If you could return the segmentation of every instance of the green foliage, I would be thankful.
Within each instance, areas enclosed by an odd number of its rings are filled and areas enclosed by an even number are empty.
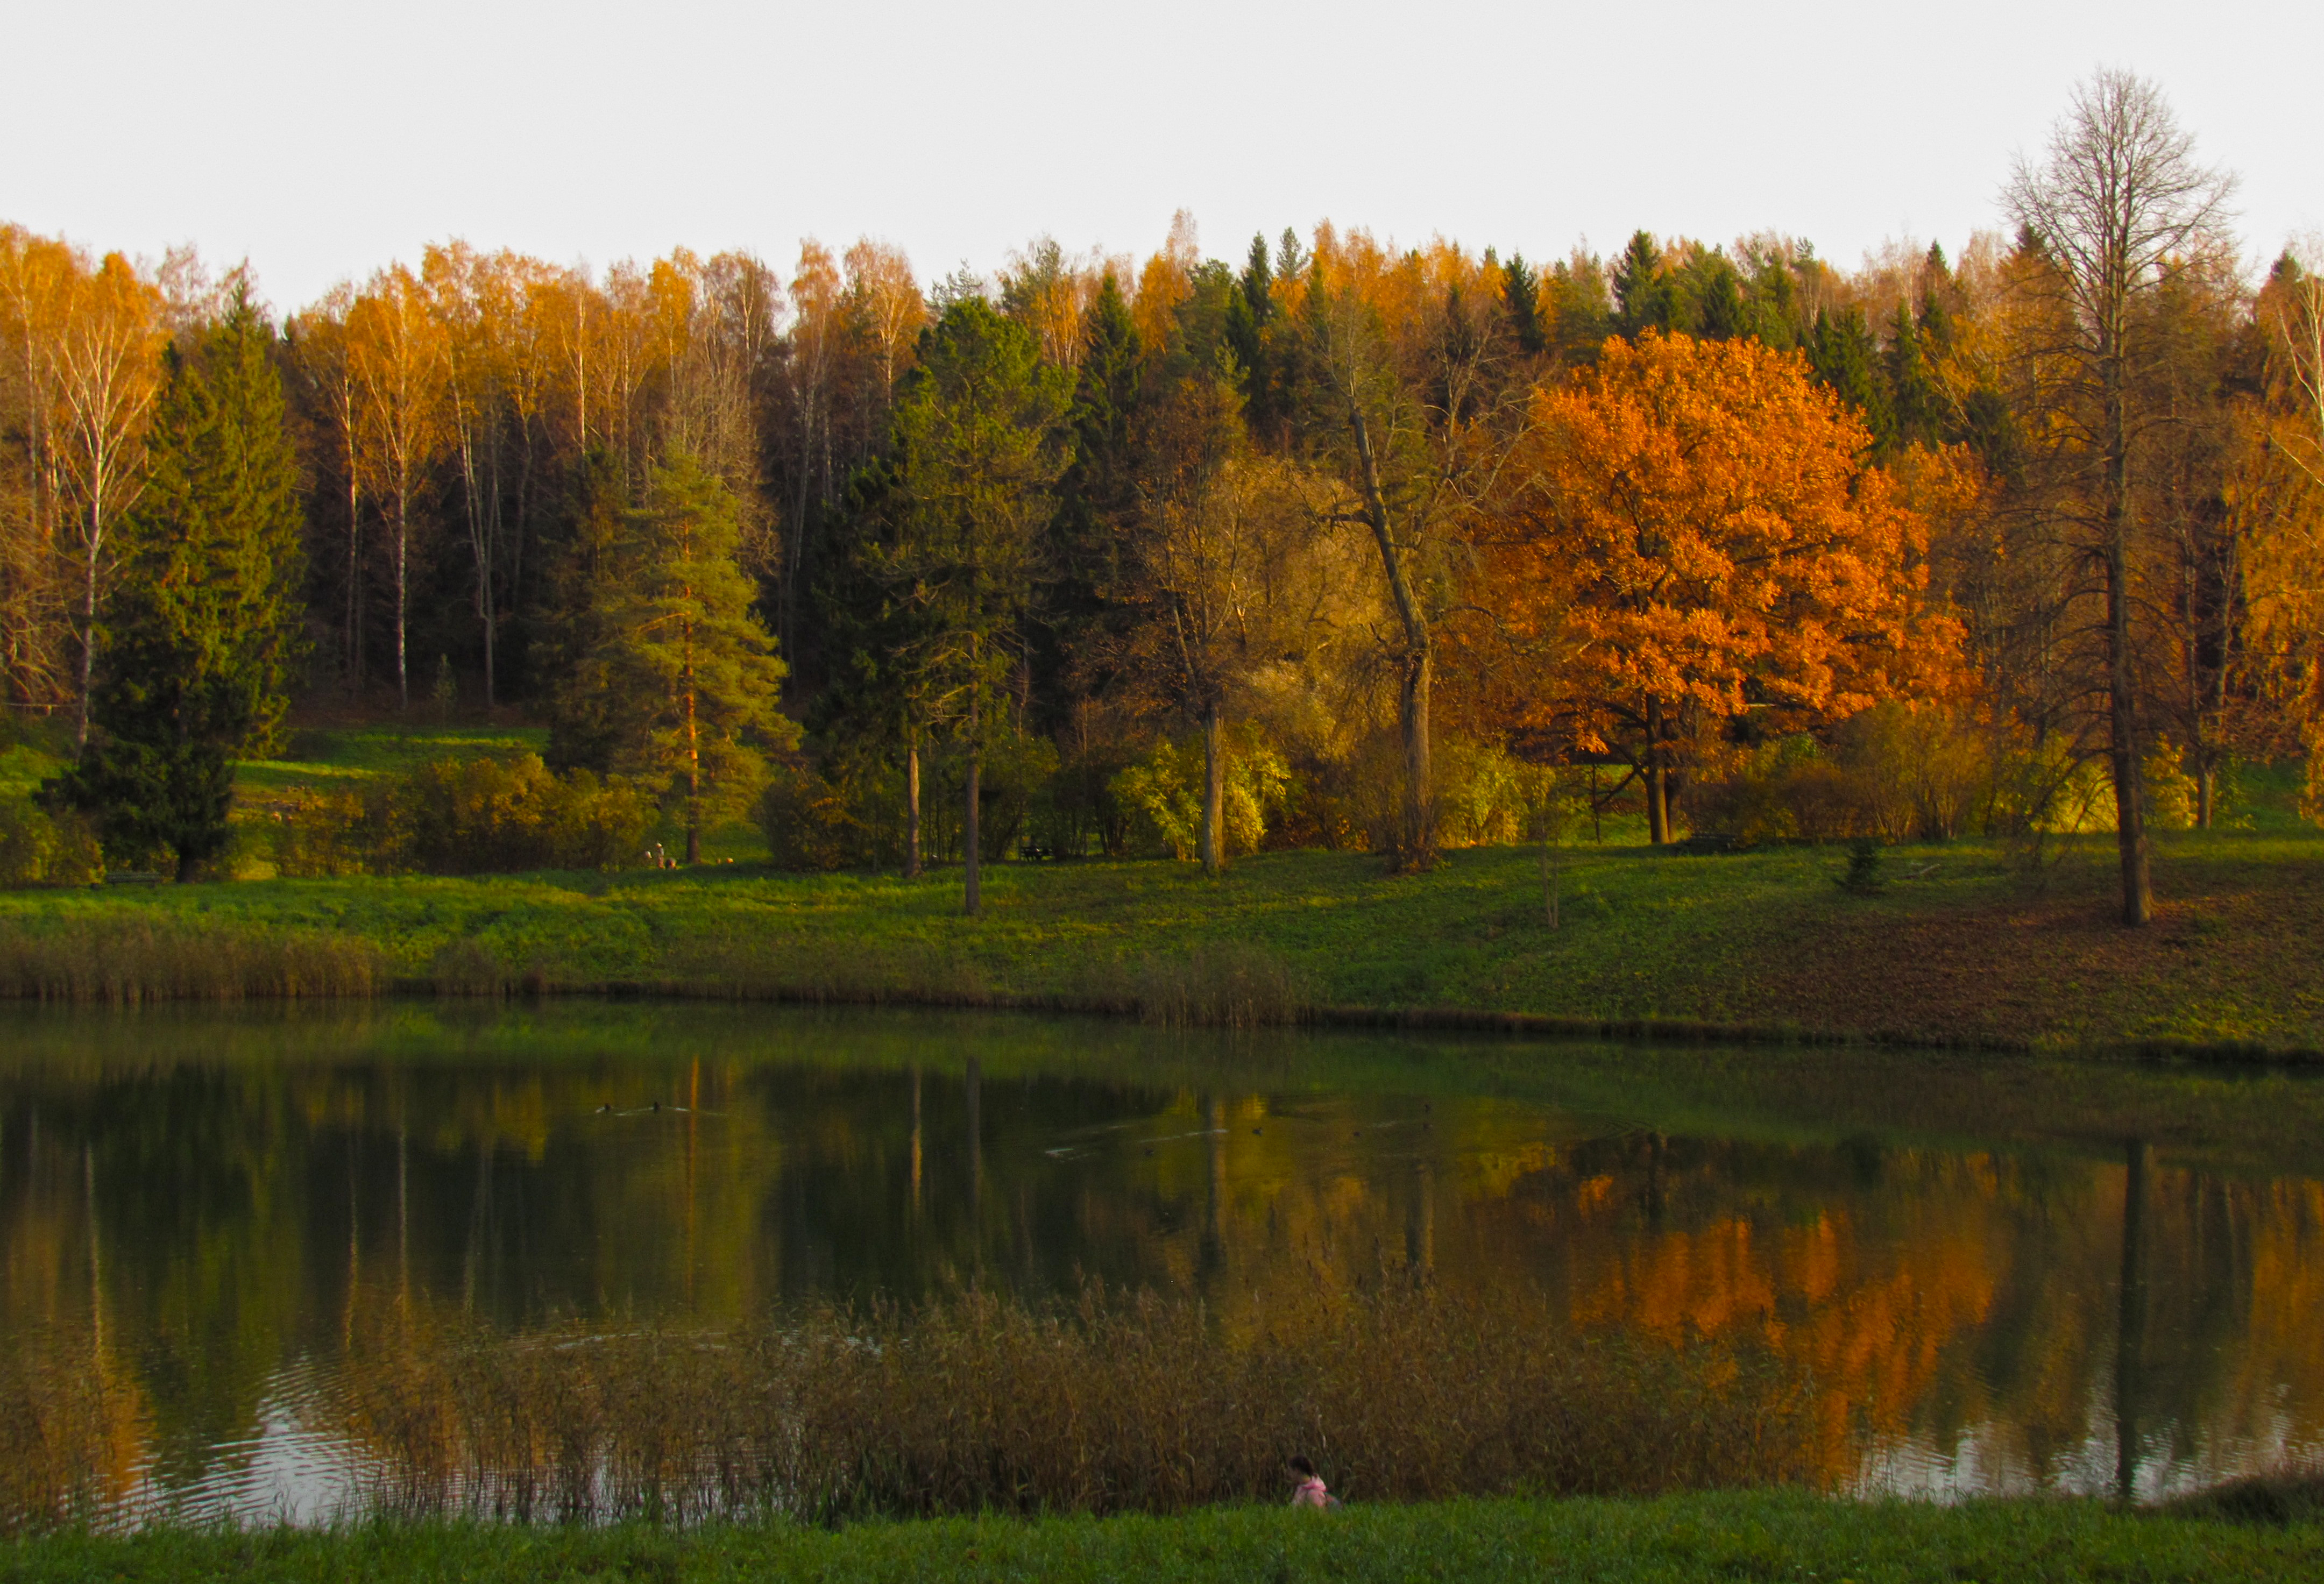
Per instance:
[[[609,638],[600,591],[617,575],[617,548],[622,537],[624,503],[618,461],[603,448],[593,448],[579,461],[572,484],[567,528],[548,557],[546,612],[533,653],[549,683],[545,711],[550,726],[547,760],[558,770],[586,767],[602,774],[610,771],[617,748],[615,698],[604,682],[599,658]]]
[[[586,724],[595,702],[572,694],[601,691],[612,769],[662,797],[687,832],[689,862],[697,861],[705,824],[747,811],[764,782],[766,749],[788,747],[798,731],[778,710],[783,667],[774,653],[774,641],[752,611],[754,590],[740,566],[741,530],[736,503],[725,483],[683,454],[653,472],[642,507],[624,514],[622,535],[598,563],[588,591],[593,647],[568,683],[567,717]]]
[[[918,614],[886,662],[919,695],[931,717],[950,722],[964,741],[973,743],[998,723],[995,695],[1018,658],[1016,647],[1044,561],[1040,532],[1054,511],[1053,491],[1072,456],[1065,420],[1074,376],[1043,362],[1032,335],[975,296],[956,299],[921,337],[920,361],[898,401],[891,430],[893,486],[886,503],[885,534],[865,550],[866,567],[894,603]],[[1111,421],[1090,413],[1093,425]]]
[[[1663,264],[1660,247],[1650,232],[1636,231],[1610,272],[1615,309],[1611,324],[1614,333],[1633,340],[1648,329],[1670,329],[1674,299]]]
[[[103,854],[94,827],[86,817],[68,810],[53,815],[23,797],[0,796],[0,888],[12,889],[48,886],[85,886],[103,879]]]
[[[1540,277],[1520,253],[1513,253],[1503,270],[1503,300],[1511,335],[1522,354],[1534,356],[1546,351],[1547,340],[1543,321]]]
[[[1836,313],[1819,312],[1807,352],[1818,379],[1857,410],[1875,437],[1876,449],[1886,449],[1895,445],[1896,434],[1895,413],[1880,364],[1880,348],[1865,321],[1862,309],[1851,305]]]
[[[376,778],[361,791],[311,793],[296,799],[277,819],[274,853],[279,874],[300,877],[412,873],[459,875],[549,870],[606,870],[637,862],[653,812],[650,797],[629,783],[604,781],[586,769],[558,776],[535,754],[484,756],[438,760],[402,775]]]
[[[226,848],[234,755],[269,745],[285,713],[288,670],[297,649],[303,573],[297,463],[285,426],[282,387],[271,358],[273,336],[241,286],[224,317],[210,327],[191,357],[171,351],[167,384],[156,408],[147,484],[124,531],[124,557],[106,609],[90,712],[92,735],[78,763],[56,781],[50,799],[92,815],[109,853],[141,867],[171,854],[181,879]]]
[[[833,751],[818,759],[794,759],[776,766],[755,812],[773,862],[786,870],[826,870],[899,865],[905,847],[905,780],[900,762],[886,754]],[[1001,861],[1028,832],[1028,824],[1056,773],[1059,755],[1050,740],[1009,728],[987,735],[980,752],[980,852],[986,861]],[[964,746],[950,742],[922,755],[921,836],[924,860],[939,863],[957,861],[962,851],[966,761]]]
[[[1178,861],[1191,861],[1199,849],[1205,761],[1202,738],[1198,734],[1162,741],[1113,777],[1112,796],[1133,812],[1153,842],[1167,848]],[[1269,820],[1282,809],[1291,774],[1284,760],[1255,723],[1243,721],[1223,728],[1227,757],[1223,783],[1222,816],[1229,853],[1258,852],[1264,841]]]

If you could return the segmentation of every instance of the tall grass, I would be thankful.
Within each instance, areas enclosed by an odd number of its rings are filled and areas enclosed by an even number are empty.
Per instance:
[[[1300,980],[1280,956],[1260,945],[1230,943],[1196,948],[1184,954],[1149,954],[1139,961],[1129,980],[1129,996],[1142,1020],[1167,1027],[1252,1027],[1291,1024],[1300,1019],[1304,997]]]
[[[913,1309],[824,1310],[750,1334],[566,1330],[520,1337],[392,1319],[364,1334],[348,1370],[349,1430],[382,1470],[375,1505],[388,1512],[599,1519],[638,1515],[687,1520],[779,1512],[814,1521],[974,1512],[1170,1512],[1219,1501],[1280,1497],[1285,1458],[1305,1450],[1345,1495],[1371,1501],[1515,1492],[1636,1494],[1775,1482],[1822,1482],[1804,1383],[1764,1348],[1564,1336],[1544,1299],[1506,1292],[1466,1298],[1393,1284],[1359,1295],[1323,1295],[1233,1322],[1192,1302],[1085,1291],[1077,1301],[1040,1306],[971,1292]]]
[[[311,930],[277,931],[217,923],[197,927],[175,921],[117,916],[32,926],[14,922],[0,926],[0,999],[96,1004],[372,996],[389,985],[389,968],[382,949],[362,937]]]

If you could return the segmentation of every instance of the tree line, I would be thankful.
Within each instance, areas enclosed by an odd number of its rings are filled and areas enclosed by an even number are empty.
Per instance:
[[[1205,257],[1185,216],[1144,261],[1030,244],[987,280],[960,271],[925,290],[895,248],[804,246],[789,278],[741,253],[586,271],[447,243],[272,324],[239,273],[215,283],[181,256],[151,268],[0,229],[0,684],[13,707],[70,719],[80,760],[58,794],[99,814],[109,846],[198,856],[223,818],[226,760],[267,741],[291,692],[401,709],[442,674],[475,703],[546,718],[554,768],[627,778],[661,799],[687,833],[756,808],[779,855],[806,863],[963,861],[972,911],[980,861],[1008,849],[1119,851],[1134,823],[1214,869],[1259,842],[1367,845],[1424,870],[1444,843],[1551,824],[1580,770],[1666,842],[1683,827],[1828,828],[1835,765],[1862,769],[1851,815],[1890,833],[2089,823],[2115,830],[2130,923],[2151,911],[2144,830],[2165,803],[2208,824],[2236,760],[2315,755],[2324,431],[2324,281],[2289,252],[2255,282],[2237,262],[2227,177],[2205,166],[2151,84],[2101,72],[2007,184],[2006,227],[1961,250],[1893,246],[1849,272],[1773,233],[1722,245],[1637,233],[1618,254],[1533,261],[1439,240],[1411,249],[1328,225],[1254,239],[1238,263]]]

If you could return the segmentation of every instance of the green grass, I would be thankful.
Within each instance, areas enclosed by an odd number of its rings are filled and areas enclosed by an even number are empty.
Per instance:
[[[108,929],[240,930],[256,939],[324,930],[375,945],[391,974],[474,989],[503,978],[569,989],[620,984],[857,999],[1139,1000],[1139,987],[1265,968],[1308,1003],[1377,1008],[1466,1008],[1597,1020],[1662,1019],[2061,1047],[2144,1042],[2324,1046],[2324,834],[2294,817],[2291,771],[2246,769],[2246,797],[2224,830],[2156,837],[2157,924],[2134,933],[2115,924],[2111,837],[2080,837],[2036,874],[1987,842],[1890,849],[1879,894],[1853,896],[1835,885],[1847,856],[1836,848],[1784,847],[1708,859],[1669,855],[1641,845],[1578,844],[1564,854],[1560,928],[1547,928],[1535,850],[1459,850],[1428,877],[1394,878],[1368,854],[1311,852],[1247,857],[1217,881],[1166,861],[998,865],[988,870],[985,916],[960,918],[956,870],[911,883],[890,874],[788,875],[769,870],[748,826],[715,832],[703,869],[455,879],[249,879],[211,885],[0,896],[0,944],[69,930],[102,956]],[[359,780],[449,754],[540,748],[536,728],[371,726],[298,733],[285,759],[240,767],[238,788],[246,816],[302,787]],[[38,778],[46,756],[22,745],[0,755],[0,785]]]
[[[1356,1506],[1332,1514],[1230,1506],[1175,1517],[988,1519],[864,1524],[832,1532],[770,1524],[674,1531],[636,1524],[596,1529],[384,1524],[330,1532],[157,1531],[122,1539],[64,1534],[0,1546],[0,1573],[26,1584],[243,1579],[265,1584],[335,1580],[1600,1580],[1666,1584],[1755,1579],[1955,1584],[1976,1580],[2256,1580],[2315,1577],[2324,1567],[2324,1525],[2255,1524],[2119,1510],[2087,1501],[1978,1502],[1956,1506],[1837,1501],[1789,1493],[1735,1493],[1651,1500],[1471,1501],[1401,1507]]]
[[[1812,847],[1696,859],[1614,848],[1570,854],[1561,929],[1544,925],[1536,854],[1509,848],[1459,852],[1429,877],[1393,878],[1366,854],[1310,852],[1247,858],[1215,882],[1188,866],[1156,861],[994,866],[982,918],[958,916],[958,874],[790,876],[741,863],[691,870],[244,882],[0,896],[0,931],[11,935],[134,926],[353,934],[377,945],[396,974],[425,977],[456,958],[469,980],[478,962],[553,986],[654,983],[905,999],[1102,995],[1143,963],[1201,952],[1261,952],[1285,966],[1308,1002],[1379,1008],[1461,1007],[1587,1018],[1669,1018],[2067,1045],[2142,1040],[2248,1041],[2291,1047],[2324,1045],[2324,843],[2314,833],[2228,833],[2167,835],[2157,843],[2158,924],[2134,933],[2114,924],[2106,853],[2076,855],[2035,890],[1990,846],[1968,843],[1890,852],[1897,881],[1879,896],[1852,897],[1833,883],[1845,856]]]

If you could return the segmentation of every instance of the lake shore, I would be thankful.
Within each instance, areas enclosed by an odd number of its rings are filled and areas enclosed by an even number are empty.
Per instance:
[[[0,897],[0,997],[95,1001],[391,993],[613,993],[1118,1012],[1185,1023],[1324,1022],[1617,1037],[1815,1040],[2244,1059],[2313,1057],[2324,1042],[2324,840],[2308,833],[2179,833],[2157,843],[2158,922],[2133,932],[2114,921],[2107,853],[2097,838],[2035,874],[1989,843],[1887,849],[1877,891],[1855,895],[1835,883],[1847,860],[1829,848],[1790,847],[1711,857],[1585,845],[1561,855],[1556,926],[1549,925],[1538,849],[1458,851],[1429,876],[1393,877],[1368,854],[1300,852],[1247,857],[1217,879],[1166,861],[1008,863],[988,869],[982,916],[960,917],[958,873],[797,875],[742,863],[680,870],[463,878],[374,877],[21,892]]]
[[[298,1584],[322,1579],[1504,1579],[1535,1577],[1691,1584],[1694,1580],[1849,1579],[1889,1584],[2004,1579],[2029,1581],[2125,1578],[2200,1581],[2299,1577],[2324,1568],[2324,1527],[2314,1508],[2258,1503],[2246,1516],[2130,1510],[2088,1499],[1984,1501],[1959,1505],[1838,1500],[1775,1490],[1631,1500],[1603,1499],[1464,1501],[1403,1506],[1358,1505],[1327,1514],[1230,1506],[1171,1516],[984,1518],[865,1524],[834,1531],[773,1524],[677,1530],[632,1524],[597,1529],[383,1522],[330,1531],[154,1530],[121,1538],[61,1533],[0,1544],[0,1571],[25,1584],[236,1579]]]

